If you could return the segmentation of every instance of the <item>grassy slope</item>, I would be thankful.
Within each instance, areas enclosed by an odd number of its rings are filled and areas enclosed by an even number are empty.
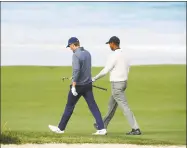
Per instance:
[[[76,107],[73,115],[67,127],[65,135],[55,135],[49,131],[47,125],[52,124],[57,125],[60,119],[66,103],[70,81],[62,82],[60,78],[63,76],[71,76],[71,67],[2,67],[1,76],[1,111],[2,129],[3,135],[1,141],[3,143],[11,142],[14,143],[35,143],[58,142],[75,143],[79,142],[108,143],[127,143],[150,144],[185,144],[186,134],[186,88],[185,65],[175,65],[171,66],[166,65],[164,66],[136,66],[132,67],[129,76],[127,92],[128,101],[131,109],[134,113],[144,135],[138,136],[126,136],[124,133],[130,130],[129,126],[121,111],[118,109],[114,118],[108,128],[108,135],[105,137],[98,137],[90,136],[91,133],[95,131],[92,125],[94,120],[83,98],[81,98]],[[108,88],[108,93],[94,88],[94,94],[103,116],[107,110],[107,105],[110,94],[110,84],[107,76],[96,82],[95,84]],[[102,68],[93,68],[93,75],[97,74]]]

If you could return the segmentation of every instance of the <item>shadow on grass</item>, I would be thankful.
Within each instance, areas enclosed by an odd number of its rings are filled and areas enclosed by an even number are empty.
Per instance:
[[[0,143],[3,144],[21,144],[21,140],[15,135],[14,135],[9,132],[5,133],[1,133],[0,139]]]

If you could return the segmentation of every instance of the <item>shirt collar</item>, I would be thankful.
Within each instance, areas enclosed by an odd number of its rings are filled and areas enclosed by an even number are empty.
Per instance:
[[[74,49],[74,53],[78,52],[76,51],[84,50],[84,48],[82,47],[77,48],[75,51]]]
[[[122,50],[121,48],[117,48],[119,49],[115,50],[115,52],[118,52]]]

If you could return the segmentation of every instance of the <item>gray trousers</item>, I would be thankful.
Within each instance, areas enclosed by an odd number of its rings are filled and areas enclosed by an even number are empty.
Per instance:
[[[127,81],[123,81],[125,82],[111,82],[112,92],[112,94],[109,101],[108,108],[108,112],[104,118],[104,120],[103,118],[104,124],[106,129],[109,123],[113,117],[116,111],[117,106],[119,105],[120,109],[123,111],[124,117],[125,115],[127,119],[129,124],[130,124],[131,128],[136,129],[140,128],[139,127],[136,120],[134,115],[132,111],[130,109],[128,105],[127,100],[124,93],[127,86]]]

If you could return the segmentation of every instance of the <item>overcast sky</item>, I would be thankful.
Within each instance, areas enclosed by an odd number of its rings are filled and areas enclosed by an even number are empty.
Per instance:
[[[132,64],[186,64],[186,7],[185,2],[1,2],[1,65],[71,65],[72,53],[66,46],[68,39],[72,36],[79,38],[81,45],[91,52],[92,56],[93,66],[104,66],[107,57],[111,52],[109,48],[105,43],[111,36],[118,36],[121,41],[121,48],[126,51],[130,58]]]

